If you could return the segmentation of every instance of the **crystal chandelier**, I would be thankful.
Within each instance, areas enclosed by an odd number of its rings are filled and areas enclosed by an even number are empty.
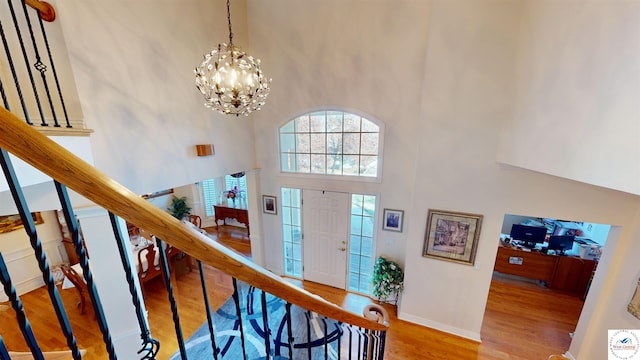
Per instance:
[[[248,115],[255,110],[259,110],[264,104],[269,92],[270,79],[265,78],[260,68],[260,60],[248,55],[233,44],[232,40],[233,36],[231,27],[230,6],[230,0],[227,0],[227,9],[229,33],[229,44],[221,43],[209,53],[205,54],[203,62],[195,68],[196,85],[206,100],[204,105],[223,114]]]

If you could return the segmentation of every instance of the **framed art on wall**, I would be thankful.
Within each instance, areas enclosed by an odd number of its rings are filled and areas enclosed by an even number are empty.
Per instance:
[[[423,256],[470,265],[474,264],[483,215],[429,209],[427,219]]]
[[[262,196],[263,200],[263,211],[264,213],[276,215],[277,213],[276,198],[277,197],[268,195],[264,195]]]
[[[404,210],[383,209],[383,224],[382,229],[384,230],[402,232],[403,224],[403,220]]]

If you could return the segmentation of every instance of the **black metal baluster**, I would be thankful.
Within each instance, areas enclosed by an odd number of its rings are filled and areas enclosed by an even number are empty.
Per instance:
[[[1,253],[0,254],[0,280],[2,283],[6,294],[9,298],[17,317],[18,323],[24,338],[34,357],[39,360],[43,360],[44,357],[34,335],[29,321],[28,320],[21,301],[17,294],[16,290],[12,283],[5,261]],[[6,353],[6,349],[3,342],[1,347],[2,347]],[[7,357],[0,357],[2,359],[9,359],[8,354]],[[3,353],[0,350],[0,355]]]
[[[164,243],[160,238],[156,238],[157,247],[159,251],[160,263],[162,269],[163,277],[168,295],[169,302],[170,302],[176,335],[177,338],[182,360],[187,360],[186,349],[181,327],[180,320],[171,282],[167,255]]]
[[[353,343],[352,339],[353,337],[352,326],[347,324],[345,327],[348,331],[349,332],[348,349],[348,360],[351,360],[352,358],[352,353]]]
[[[36,231],[35,224],[27,206],[25,198],[17,178],[13,169],[9,155],[4,149],[0,149],[0,164],[4,170],[5,177],[24,226],[24,228],[28,235],[46,286],[55,311],[63,333],[71,350],[73,357],[77,360],[82,358],[74,336],[65,310],[50,270],[46,255],[42,249],[42,245]]]
[[[89,295],[94,311],[95,316],[102,334],[106,349],[110,359],[117,359],[114,346],[111,337],[98,293],[94,281],[92,272],[89,266],[88,259],[84,246],[81,241],[78,227],[76,219],[72,209],[67,190],[65,186],[56,181],[54,181],[55,186],[65,219],[68,228],[71,234],[71,238],[77,255],[78,255],[80,266],[82,266],[84,278],[86,282]]]
[[[307,332],[307,346],[308,360],[312,360],[312,356],[311,337],[311,312],[307,310],[306,314]]]
[[[344,332],[340,331],[337,340],[338,358],[338,360],[342,359],[341,358],[341,343],[343,335],[343,333]],[[337,330],[343,327],[342,324],[342,322],[338,322]]]
[[[329,359],[328,358],[328,331],[325,317],[322,317],[321,319],[323,323],[324,332],[323,335],[323,344],[324,348],[325,360]]]
[[[66,128],[72,128],[72,124],[71,126],[67,112],[67,111],[57,73],[50,48],[43,21],[41,16],[38,17],[41,29],[42,35],[45,45],[49,59],[49,61],[54,79],[56,86],[60,102],[63,112],[66,123]]]
[[[363,340],[364,341],[363,348],[363,359],[369,359],[369,352],[370,342],[369,335],[369,331],[368,329],[364,329],[364,333]]]
[[[241,335],[241,344],[243,355],[243,360],[247,360],[247,358],[245,346],[246,346],[245,341],[243,326],[242,319],[242,315],[241,311],[240,300],[236,278],[233,278],[233,284],[234,290],[233,297],[236,307],[236,311],[238,319],[240,335]]]
[[[12,17],[16,31],[17,36],[19,41],[26,66],[27,71],[31,84],[36,102],[41,118],[41,126],[49,126],[46,122],[44,114],[37,90],[32,72],[30,66],[28,66],[29,62],[28,56],[26,50],[16,16],[14,8],[11,1],[8,1],[9,7],[11,11]]]
[[[109,212],[109,216],[119,253],[123,266],[130,293],[132,297],[132,302],[135,308],[142,341],[140,350],[136,353],[142,354],[142,359],[155,359],[160,347],[159,341],[151,336],[150,330],[146,321],[141,299],[137,290],[136,290],[134,277],[132,267],[128,256],[126,256],[126,247],[129,241],[124,239],[121,235],[121,231],[119,223],[116,217],[113,213]]]
[[[4,343],[2,336],[0,334],[0,359],[8,359],[10,358],[8,352],[8,351]]]
[[[288,302],[285,304],[286,316],[287,327],[288,335],[287,333],[288,339],[288,340],[289,359],[293,359],[293,350],[294,340],[295,340],[292,333],[292,325],[291,308],[292,304]]]
[[[30,120],[29,114],[26,105],[15,67],[8,44],[2,23],[0,20],[0,33],[5,51],[16,89],[27,124],[32,125],[34,124]],[[5,108],[9,110],[9,105],[7,99],[3,98],[5,104]]]
[[[34,68],[40,72],[42,83],[43,84],[51,112],[54,122],[54,127],[60,127],[56,114],[46,78],[45,73],[47,69],[46,65],[42,63],[38,48],[37,42],[36,42],[29,14],[28,14],[26,2],[22,0],[22,5],[25,18],[29,32],[30,37],[32,42],[34,54],[37,61],[33,64]],[[41,20],[40,12],[36,10],[38,16]]]
[[[264,336],[266,355],[266,360],[270,360],[270,340],[269,336],[271,331],[269,326],[268,319],[268,314],[266,302],[266,295],[264,291],[261,291],[261,296],[262,310],[264,329]]]
[[[200,273],[200,279],[202,288],[206,314],[207,316],[207,322],[210,334],[213,356],[214,360],[218,360],[218,351],[215,339],[213,324],[213,316],[209,300],[205,276],[204,267],[201,261],[197,259]]]
[[[361,328],[358,328],[358,332],[357,330],[358,336],[358,349],[357,353],[359,357],[360,355],[360,359],[364,359],[364,357],[362,357],[363,353],[362,348],[362,344],[363,338]]]
[[[379,359],[382,360],[384,359],[384,352],[386,345],[386,331],[380,331],[381,335],[380,336]]]

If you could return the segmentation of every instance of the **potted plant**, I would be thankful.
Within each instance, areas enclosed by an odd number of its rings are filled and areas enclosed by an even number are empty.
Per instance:
[[[374,266],[372,282],[373,284],[373,295],[377,298],[378,302],[383,303],[388,302],[389,297],[395,295],[393,304],[397,305],[399,294],[404,290],[404,273],[400,266],[395,262],[387,259],[381,256],[376,261]]]
[[[170,206],[167,209],[173,216],[179,220],[183,220],[185,218],[190,215],[191,207],[188,206],[186,197],[178,197],[174,195],[171,200]]]

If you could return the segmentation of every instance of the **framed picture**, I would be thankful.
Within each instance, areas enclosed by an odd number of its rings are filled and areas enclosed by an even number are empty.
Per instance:
[[[423,256],[471,265],[475,264],[474,263],[483,215],[471,214],[429,209],[427,219]]]
[[[24,225],[19,214],[0,216],[0,233],[5,233],[13,231],[20,229],[24,227]],[[31,212],[32,219],[35,225],[41,224],[44,222],[42,216],[40,212]]]
[[[403,218],[404,210],[383,209],[383,224],[382,229],[384,230],[402,232],[403,224]]]
[[[636,288],[635,292],[627,308],[628,312],[637,318],[640,319],[640,280],[639,278]]]
[[[277,197],[268,195],[264,195],[262,196],[263,200],[263,211],[264,213],[276,215],[277,213],[276,198]]]

